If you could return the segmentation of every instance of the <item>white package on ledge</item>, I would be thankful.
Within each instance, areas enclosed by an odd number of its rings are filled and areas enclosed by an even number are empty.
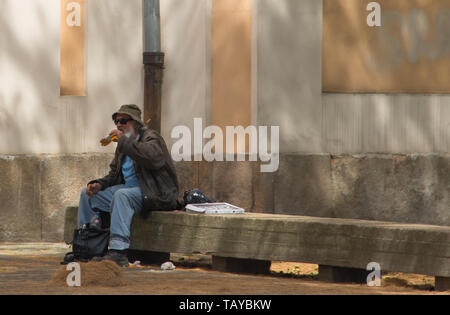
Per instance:
[[[240,214],[245,213],[245,210],[236,206],[226,203],[204,203],[202,204],[190,204],[186,205],[186,211],[190,213],[205,214]]]

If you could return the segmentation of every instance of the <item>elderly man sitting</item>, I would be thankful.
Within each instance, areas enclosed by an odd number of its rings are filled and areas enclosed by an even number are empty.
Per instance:
[[[144,217],[152,210],[171,210],[177,208],[179,188],[175,169],[164,140],[156,131],[146,128],[141,120],[141,110],[134,105],[124,105],[111,116],[117,128],[110,132],[111,137],[116,136],[117,147],[115,152],[115,156],[110,166],[109,174],[102,178],[91,181],[81,192],[78,214],[78,228],[88,223],[98,210],[111,213],[110,232],[110,238],[107,255],[103,257],[95,258],[93,260],[111,260],[122,266],[128,266],[127,250],[130,243],[130,226],[134,214],[138,213]]]

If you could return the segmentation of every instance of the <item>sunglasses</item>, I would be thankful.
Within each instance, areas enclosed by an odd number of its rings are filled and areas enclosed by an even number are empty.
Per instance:
[[[119,119],[115,119],[114,122],[116,126],[120,121],[120,124],[124,125],[128,123],[128,122],[134,120],[130,118],[121,118]]]

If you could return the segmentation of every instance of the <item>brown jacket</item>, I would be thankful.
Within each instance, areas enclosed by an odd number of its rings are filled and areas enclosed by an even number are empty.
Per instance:
[[[176,171],[164,140],[156,131],[144,127],[139,130],[140,136],[139,141],[124,136],[120,138],[115,152],[115,156],[110,166],[110,171],[108,175],[103,178],[95,180],[89,183],[97,182],[101,184],[103,189],[115,185],[124,184],[124,181],[121,169],[124,155],[128,155],[133,160],[135,172],[143,195],[143,209],[141,213],[143,217],[146,217],[149,211],[160,211],[177,209],[179,189]]]

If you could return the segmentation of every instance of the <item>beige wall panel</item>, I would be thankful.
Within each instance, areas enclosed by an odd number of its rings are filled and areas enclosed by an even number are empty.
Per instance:
[[[60,97],[60,0],[32,0],[24,8],[22,0],[3,0],[0,15],[0,42],[5,43],[0,52],[0,132],[6,141],[0,142],[0,154],[11,154],[113,152],[114,146],[102,148],[97,141],[114,127],[109,118],[111,113],[122,103],[136,103],[142,106],[143,94],[141,0],[130,0],[125,3],[121,0],[88,0],[85,8],[90,18],[86,21],[86,97]],[[450,152],[450,100],[448,95],[321,94],[322,1],[310,0],[253,0],[252,11],[258,22],[253,25],[256,55],[251,61],[258,66],[253,70],[254,82],[246,81],[254,89],[258,125],[280,125],[280,151],[297,153],[436,152]],[[250,122],[250,116],[237,115],[237,123],[228,117],[222,121],[222,115],[214,115],[215,122],[208,121],[211,98],[211,34],[212,0],[162,0],[161,4],[163,49],[167,56],[163,92],[163,135],[171,144],[170,131],[175,125],[186,125],[192,128],[192,117],[203,117],[204,126],[216,123],[242,124],[240,118]],[[233,81],[216,76],[215,84],[233,85]],[[250,111],[250,97],[246,96],[246,110]],[[249,79],[251,66],[246,65]],[[250,48],[251,38],[249,31],[248,44]],[[230,67],[236,64],[225,63]]]
[[[257,105],[258,125],[269,126],[280,126],[280,153],[318,153],[323,152],[322,139],[322,98],[321,89],[322,1],[312,0],[257,0],[257,83]]]
[[[15,154],[53,152],[58,151],[58,106],[60,90],[59,83],[59,64],[60,52],[59,47],[60,33],[60,0],[40,0],[26,1],[4,0],[1,2],[0,17],[0,79],[0,133],[5,141],[0,141],[0,153],[7,154]]]
[[[80,116],[85,135],[84,144],[85,152],[113,152],[115,145],[104,147],[99,146],[99,140],[115,127],[111,119],[111,115],[120,105],[134,103],[143,109],[143,70],[142,55],[143,51],[142,18],[142,0],[110,0],[106,1],[100,0],[88,0],[87,43],[87,100],[81,108],[76,105],[78,101],[76,97],[70,97],[71,106],[66,109],[77,108],[77,114]]]
[[[162,92],[162,134],[170,148],[178,139],[170,139],[171,132],[174,127],[184,125],[194,130],[194,117],[202,118],[204,128],[209,122],[209,112],[211,104],[210,86],[211,82],[211,0],[162,0],[160,4],[161,16],[161,44],[162,50],[165,54],[165,65]]]
[[[415,153],[438,152],[448,152],[448,130],[449,122],[448,115],[450,106],[449,97],[440,95],[399,95],[377,94],[323,94],[324,116],[323,127],[326,146],[325,152],[338,153]]]
[[[251,70],[252,40],[252,0],[213,0],[212,28],[212,91],[211,124],[221,127],[230,126],[242,126],[246,127],[251,124],[251,82],[252,74]]]
[[[60,94],[63,96],[69,95],[78,96],[85,96],[85,0],[61,0],[60,52]]]
[[[323,92],[384,92],[407,93],[450,93],[450,36],[450,2],[446,0],[377,0],[381,7],[381,27],[368,27],[367,18],[370,12],[365,9],[369,1],[353,0],[324,0],[323,55]]]

